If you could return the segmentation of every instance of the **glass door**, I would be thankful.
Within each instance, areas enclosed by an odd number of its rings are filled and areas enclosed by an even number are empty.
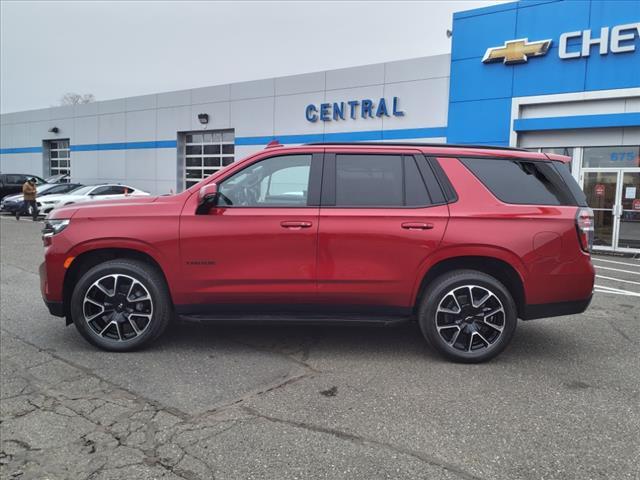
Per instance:
[[[586,195],[588,204],[594,211],[594,248],[604,250],[629,251],[638,251],[640,247],[640,169],[631,171],[618,169],[609,171],[602,170],[594,171],[584,171],[583,182],[583,189]]]
[[[640,249],[640,171],[626,172],[620,172],[621,183],[620,194],[619,223],[617,235],[617,246],[619,250],[633,249],[635,250]]]
[[[587,198],[587,202],[594,212],[594,247],[602,249],[614,249],[615,204],[616,205],[618,171],[585,171],[583,179],[583,190]]]

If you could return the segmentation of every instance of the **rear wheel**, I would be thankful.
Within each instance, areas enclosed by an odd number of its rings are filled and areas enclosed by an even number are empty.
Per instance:
[[[142,262],[133,260],[113,260],[97,265],[86,272],[75,285],[71,300],[71,315],[77,329],[89,342],[103,349],[113,351],[127,351],[141,348],[160,336],[170,321],[172,311],[169,293],[163,277],[156,269]]]
[[[419,314],[419,324],[424,335],[431,345],[443,355],[451,360],[468,363],[479,363],[493,358],[506,348],[514,334],[517,322],[517,308],[509,291],[495,278],[481,272],[470,270],[457,270],[438,277],[426,290],[422,298]]]

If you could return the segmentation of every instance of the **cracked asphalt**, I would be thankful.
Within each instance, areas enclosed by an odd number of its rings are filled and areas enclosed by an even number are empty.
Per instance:
[[[40,298],[37,268],[43,257],[38,224],[1,217],[0,342],[0,478],[5,479],[451,479],[640,479],[640,297],[620,292],[640,290],[640,261],[625,259],[627,267],[603,261],[602,286],[589,310],[584,315],[519,323],[513,343],[497,360],[481,365],[458,365],[441,360],[424,342],[417,327],[411,324],[392,328],[347,327],[175,325],[148,351],[120,354],[101,352],[88,345],[72,327],[65,328],[62,320],[49,315]]]

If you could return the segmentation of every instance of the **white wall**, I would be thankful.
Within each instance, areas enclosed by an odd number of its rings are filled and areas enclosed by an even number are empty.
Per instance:
[[[236,137],[263,137],[379,130],[446,127],[447,117],[450,55],[434,56],[337,70],[155,94],[79,105],[5,114],[0,117],[0,148],[42,147],[43,141],[58,138],[69,138],[72,146],[131,142],[176,141],[179,132],[204,129],[197,119],[197,114],[206,113],[210,116],[206,129],[234,129]],[[178,153],[175,148],[153,148],[147,149],[71,151],[72,180],[87,183],[115,181],[129,184],[156,193],[175,192],[181,182],[177,170]],[[377,101],[382,96],[388,99],[395,96],[400,98],[405,117],[360,118],[334,122],[308,122],[305,118],[305,108],[309,103],[336,102],[367,98]],[[0,157],[0,171],[43,175],[44,153],[3,153]],[[259,145],[236,145],[235,159],[240,159],[263,148]],[[54,126],[59,127],[58,135],[47,132]],[[424,140],[441,142],[445,138],[429,138]]]

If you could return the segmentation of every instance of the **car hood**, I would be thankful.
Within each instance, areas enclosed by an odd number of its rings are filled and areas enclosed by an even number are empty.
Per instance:
[[[22,194],[14,194],[16,195],[11,195],[3,197],[2,200],[3,201],[17,201],[22,200],[23,196]]]
[[[70,218],[75,215],[78,211],[82,210],[87,216],[98,216],[109,215],[114,212],[110,209],[117,208],[119,209],[147,204],[155,202],[160,197],[147,195],[145,196],[132,196],[114,199],[76,203],[68,206],[59,207],[54,209],[49,216],[49,218]]]
[[[85,199],[85,196],[81,196],[62,194],[53,194],[51,195],[46,195],[37,199],[41,201],[54,202],[69,201],[81,199]]]

